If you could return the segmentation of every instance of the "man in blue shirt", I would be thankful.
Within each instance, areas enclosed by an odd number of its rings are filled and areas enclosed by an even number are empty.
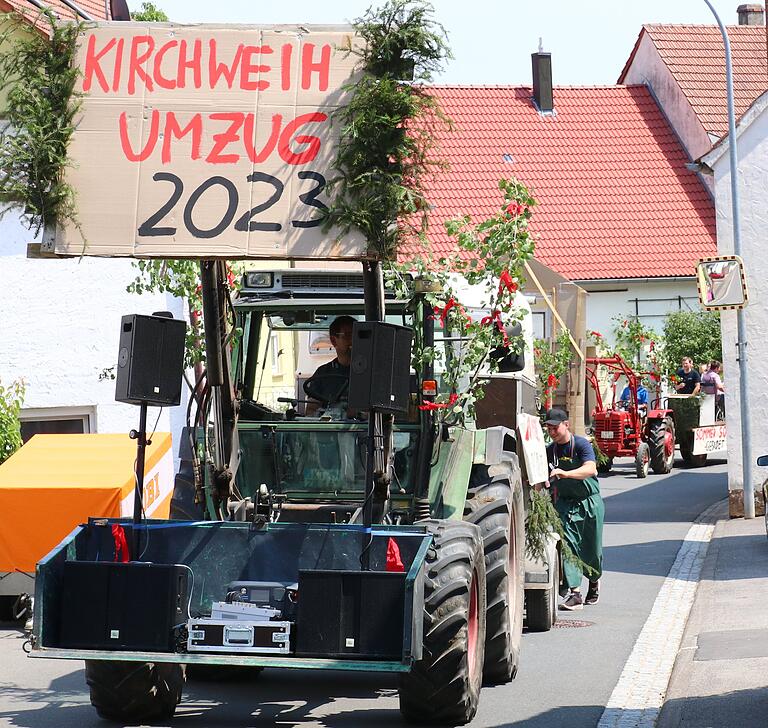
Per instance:
[[[648,401],[648,391],[641,383],[637,388],[637,404],[642,405],[647,405]],[[620,401],[628,404],[631,398],[631,390],[628,384],[622,392],[620,397]]]
[[[548,433],[552,441],[547,450],[552,485],[556,488],[555,507],[560,517],[566,542],[581,563],[577,565],[565,558],[564,565],[564,581],[570,591],[559,608],[570,611],[583,609],[584,604],[591,605],[597,603],[599,598],[599,581],[602,571],[602,532],[604,517],[604,504],[600,494],[594,450],[588,439],[571,434],[568,416],[563,409],[553,408],[548,411],[545,422]],[[589,584],[586,599],[581,596],[581,584],[583,575],[588,576]]]

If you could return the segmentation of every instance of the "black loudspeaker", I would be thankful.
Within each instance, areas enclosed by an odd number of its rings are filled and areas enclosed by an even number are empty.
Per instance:
[[[394,413],[408,412],[412,331],[410,328],[379,322],[355,322],[353,329],[348,405],[351,410],[371,410]]]
[[[189,590],[189,569],[181,565],[143,563],[97,562],[66,561],[64,565],[62,580],[62,592],[65,596],[61,612],[61,646],[69,648],[174,651],[174,628],[187,622],[188,616]]]
[[[297,651],[298,656],[402,660],[405,593],[405,574],[393,572],[357,572],[321,570],[300,570],[298,582]]]
[[[130,315],[122,317],[116,383],[115,401],[139,405],[143,403],[152,406],[174,406],[180,403],[181,395],[186,328],[185,321],[157,315]]]

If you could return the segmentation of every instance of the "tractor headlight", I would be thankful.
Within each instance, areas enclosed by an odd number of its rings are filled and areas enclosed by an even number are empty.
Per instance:
[[[253,271],[245,274],[245,288],[271,288],[273,285],[273,272],[257,271]]]

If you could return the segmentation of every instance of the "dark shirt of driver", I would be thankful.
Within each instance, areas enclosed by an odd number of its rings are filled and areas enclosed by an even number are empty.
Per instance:
[[[350,373],[350,367],[341,364],[335,359],[318,367],[312,378],[312,393],[322,400],[333,404],[340,400],[346,400]]]

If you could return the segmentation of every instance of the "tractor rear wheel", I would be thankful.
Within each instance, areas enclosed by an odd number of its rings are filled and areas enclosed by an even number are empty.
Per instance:
[[[649,425],[648,443],[650,448],[651,466],[655,474],[665,474],[670,472],[673,466],[675,450],[675,432],[674,423],[671,417],[666,417],[662,419],[653,420]]]
[[[119,661],[85,660],[85,677],[90,690],[90,700],[101,718],[118,722],[139,723],[171,719],[181,698],[185,679],[184,666],[173,663],[150,663]]]
[[[524,509],[520,468],[516,456],[509,461],[495,466],[476,465],[472,471],[464,512],[464,520],[477,525],[481,530],[485,560],[487,601],[484,678],[487,683],[506,682],[514,678],[519,665],[524,609]]]
[[[650,449],[648,443],[643,442],[639,443],[635,458],[636,476],[641,479],[647,477],[649,471],[650,459]]]
[[[482,683],[485,648],[485,616],[486,610],[485,567],[481,534],[476,526],[461,521],[429,520],[423,522],[433,536],[433,543],[426,556],[424,576],[423,652],[421,659],[414,663],[410,672],[401,675],[399,694],[401,713],[407,721],[417,723],[464,724],[472,720],[477,710]]]

